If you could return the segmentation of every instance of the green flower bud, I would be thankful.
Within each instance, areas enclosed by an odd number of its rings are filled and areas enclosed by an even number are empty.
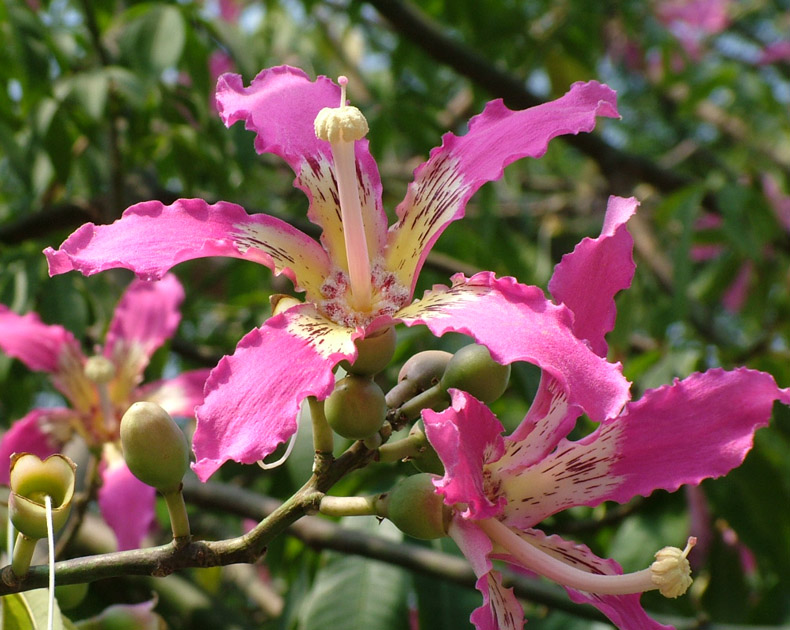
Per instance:
[[[369,378],[355,375],[349,375],[338,381],[332,394],[326,399],[324,408],[327,421],[334,431],[343,437],[354,439],[365,439],[376,433],[383,425],[387,411],[384,394],[380,387]]]
[[[446,536],[451,516],[451,509],[443,503],[443,499],[436,491],[432,481],[437,476],[426,473],[421,473],[400,480],[393,489],[383,500],[387,517],[402,531],[408,535],[420,539],[434,539]]]
[[[61,454],[52,455],[42,461],[35,455],[28,453],[12,454],[10,466],[10,481],[9,510],[12,523],[19,532],[30,539],[42,539],[47,537],[46,496],[50,497],[52,505],[52,514],[53,528],[56,532],[64,526],[69,514],[74,491],[76,466],[72,460]]]
[[[456,388],[467,392],[478,399],[487,404],[496,400],[504,393],[509,380],[511,369],[510,365],[502,365],[494,361],[486,347],[476,344],[470,344],[460,349],[453,357],[448,364],[444,374],[441,379],[441,386],[445,391],[451,388]]]
[[[124,604],[118,604],[110,606],[97,616],[77,622],[75,626],[81,630],[165,630],[167,625],[160,615],[152,611],[157,600],[132,605]]]
[[[394,327],[390,326],[372,333],[370,336],[354,341],[359,354],[352,365],[347,360],[340,363],[341,367],[349,373],[360,375],[372,375],[381,372],[387,365],[394,355],[397,339]]]
[[[155,488],[165,495],[178,490],[189,464],[189,447],[185,435],[164,409],[156,403],[148,402],[135,402],[124,414],[121,421],[120,433],[123,456],[131,473],[144,483]]]
[[[419,453],[409,458],[409,460],[419,471],[427,473],[432,473],[438,475],[444,475],[444,467],[442,462],[435,450],[428,440],[424,432],[424,426],[422,420],[420,420],[414,424],[409,433],[409,437],[418,438],[421,442]]]
[[[416,353],[404,363],[399,373],[398,383],[387,395],[386,400],[389,407],[399,407],[405,402],[439,382],[447,366],[453,355],[449,352],[438,350],[430,350]]]
[[[56,585],[55,590],[55,595],[57,599],[60,610],[69,610],[75,608],[83,601],[87,594],[89,587],[87,583],[75,583],[77,584],[60,585]]]

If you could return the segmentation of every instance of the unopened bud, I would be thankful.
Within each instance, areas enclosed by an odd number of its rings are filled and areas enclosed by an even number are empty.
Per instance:
[[[394,354],[397,339],[394,327],[390,326],[383,329],[376,331],[369,336],[354,341],[359,354],[352,365],[343,360],[340,365],[349,373],[361,375],[372,375],[381,372],[391,360]]]
[[[160,615],[154,612],[153,608],[156,603],[156,598],[154,600],[133,605],[123,604],[112,605],[96,616],[77,623],[80,630],[165,630],[167,625]]]
[[[355,375],[349,375],[336,382],[334,391],[325,401],[325,413],[327,421],[333,430],[343,437],[354,439],[365,439],[377,432],[383,425],[386,415],[386,406],[384,394],[380,387],[369,378]]]
[[[491,403],[500,397],[504,392],[508,383],[511,370],[510,365],[502,365],[493,360],[488,349],[482,345],[471,344],[462,348],[453,355],[441,379],[441,385],[443,389],[455,388],[465,391],[485,403]]]
[[[426,540],[446,537],[451,515],[451,509],[444,504],[442,496],[437,493],[432,481],[437,477],[426,472],[401,479],[389,494],[383,498],[386,515],[400,530],[412,537]]]
[[[139,480],[165,494],[177,491],[189,464],[189,448],[187,440],[182,431],[165,410],[154,402],[136,402],[126,412],[121,421],[120,433],[123,455],[129,469]]]
[[[414,424],[408,435],[413,439],[418,439],[420,442],[419,452],[408,459],[416,468],[422,472],[440,475],[444,475],[445,472],[443,463],[425,435],[423,422],[420,420]]]
[[[408,359],[401,368],[398,378],[398,383],[386,396],[388,407],[397,407],[422,392],[439,382],[447,366],[453,355],[449,352],[438,350],[429,350],[417,353]]]

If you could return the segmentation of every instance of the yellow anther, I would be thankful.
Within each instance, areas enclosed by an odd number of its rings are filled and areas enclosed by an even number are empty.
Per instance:
[[[339,108],[324,108],[319,112],[314,121],[315,133],[318,138],[332,143],[341,142],[351,142],[362,139],[369,131],[368,124],[364,116],[358,108],[346,104],[346,86],[349,80],[342,75],[338,80],[341,87],[341,96]]]
[[[87,378],[93,382],[99,384],[104,384],[109,382],[115,377],[115,365],[108,359],[100,355],[96,355],[87,359],[84,368],[84,373]]]
[[[367,134],[369,129],[366,119],[358,108],[351,106],[344,106],[337,108],[323,108],[315,118],[315,133],[319,139],[331,142],[350,142],[361,139]]]
[[[685,593],[692,583],[690,564],[687,559],[687,555],[696,543],[696,537],[690,537],[685,548],[681,550],[676,547],[666,547],[658,551],[655,555],[656,559],[650,567],[652,581],[662,595],[669,598],[675,598]]]

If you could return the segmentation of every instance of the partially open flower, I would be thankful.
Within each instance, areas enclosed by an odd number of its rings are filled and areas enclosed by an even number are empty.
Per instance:
[[[41,539],[47,537],[46,496],[51,498],[53,527],[55,532],[64,526],[69,514],[74,491],[76,466],[73,461],[64,455],[56,454],[42,460],[30,453],[13,454],[11,459],[9,508],[11,520],[15,528],[30,539]]]

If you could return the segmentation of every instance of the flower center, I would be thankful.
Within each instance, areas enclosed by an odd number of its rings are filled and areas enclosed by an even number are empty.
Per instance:
[[[84,368],[84,373],[86,377],[96,385],[96,389],[98,393],[101,413],[103,420],[103,428],[107,431],[112,434],[117,428],[118,423],[112,402],[109,390],[109,384],[115,376],[116,372],[115,366],[110,360],[103,356],[96,355],[89,358],[86,362]]]
[[[351,291],[351,304],[354,309],[360,311],[369,311],[372,305],[371,282],[371,268],[359,195],[354,147],[354,142],[363,138],[368,132],[367,121],[357,108],[346,104],[346,87],[348,79],[342,76],[337,80],[341,87],[340,107],[334,108],[323,108],[318,114],[315,120],[315,132],[318,139],[330,142],[335,169]]]
[[[380,259],[371,264],[370,279],[367,285],[370,291],[370,307],[363,311],[358,309],[352,301],[353,293],[349,295],[350,276],[338,269],[326,279],[321,288],[322,299],[317,303],[320,309],[331,321],[350,327],[365,326],[380,315],[393,315],[409,301],[409,290],[400,284],[395,274],[385,269]]]

